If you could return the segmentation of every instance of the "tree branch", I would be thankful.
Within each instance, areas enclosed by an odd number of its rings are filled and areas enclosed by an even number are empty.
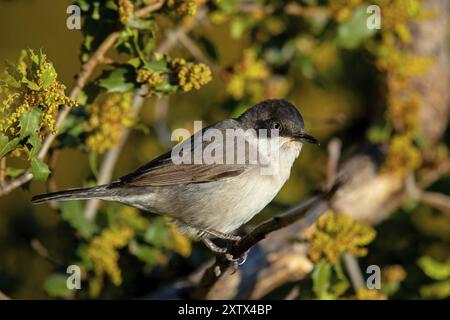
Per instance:
[[[0,290],[0,300],[10,300],[12,299]]]
[[[341,184],[336,184],[333,188],[327,192],[316,196],[312,196],[296,205],[284,212],[264,222],[255,228],[238,242],[233,244],[230,249],[230,253],[235,257],[240,257],[259,242],[268,236],[272,232],[288,226],[296,222],[299,234],[314,223],[328,208],[327,202],[336,192]],[[205,298],[211,289],[224,274],[231,265],[231,262],[227,260],[222,256],[217,256],[215,263],[205,270],[199,282],[192,289],[192,298],[201,299]],[[304,214],[307,210],[313,208],[313,209]]]

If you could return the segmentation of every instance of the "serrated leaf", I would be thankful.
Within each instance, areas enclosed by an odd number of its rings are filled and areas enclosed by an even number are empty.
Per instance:
[[[167,62],[163,60],[158,60],[160,61],[150,61],[145,63],[145,66],[146,68],[155,72],[164,72],[168,71]]]
[[[8,140],[10,139],[6,136],[2,135],[0,137],[0,159],[2,158],[11,151],[14,150],[20,141],[19,137],[18,139],[17,137],[11,140]]]
[[[56,80],[57,74],[52,64],[49,64],[49,66],[41,75],[39,80],[40,82],[40,84],[44,89],[51,85]]]
[[[31,110],[33,111],[25,111],[20,117],[19,122],[20,128],[19,137],[22,139],[35,134],[36,133],[37,133],[40,127],[40,123],[42,115],[42,111],[36,108],[35,108]]]
[[[132,77],[130,77],[128,68],[119,67],[111,71],[105,72],[99,82],[99,85],[104,88],[109,92],[118,92],[123,93],[131,91],[134,89],[134,85]]]
[[[61,202],[60,206],[62,214],[61,213],[62,218],[70,224],[74,228],[79,232],[81,236],[87,239],[91,238],[94,233],[98,231],[97,225],[92,221],[85,218],[83,208],[80,201],[65,201]]]
[[[22,82],[30,89],[34,91],[38,91],[40,89],[39,85],[34,82],[27,79],[23,79]]]
[[[44,285],[44,288],[47,293],[50,297],[59,298],[65,297],[70,294],[71,290],[67,287],[67,275],[61,274],[52,274],[46,278]]]
[[[31,172],[33,175],[33,179],[35,180],[42,181],[46,181],[50,173],[50,171],[46,163],[36,158],[32,158],[34,159],[31,159]]]

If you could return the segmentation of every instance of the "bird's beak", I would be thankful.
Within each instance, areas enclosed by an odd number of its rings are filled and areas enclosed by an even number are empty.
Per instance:
[[[296,140],[297,140],[303,143],[308,143],[313,144],[320,145],[319,141],[317,139],[305,132],[302,132],[295,136]]]

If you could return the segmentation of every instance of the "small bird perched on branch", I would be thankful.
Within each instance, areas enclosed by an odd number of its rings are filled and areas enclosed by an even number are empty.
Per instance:
[[[189,233],[199,236],[209,249],[217,253],[227,253],[226,249],[218,246],[209,239],[215,237],[228,240],[238,241],[240,237],[230,234],[259,213],[276,195],[289,177],[292,165],[299,154],[304,142],[318,144],[317,140],[305,132],[303,119],[296,107],[286,100],[266,100],[254,106],[235,119],[226,119],[201,130],[175,147],[169,152],[155,159],[133,172],[109,184],[88,188],[73,189],[34,196],[31,202],[38,203],[50,201],[98,199],[123,203],[147,211],[172,217]]]

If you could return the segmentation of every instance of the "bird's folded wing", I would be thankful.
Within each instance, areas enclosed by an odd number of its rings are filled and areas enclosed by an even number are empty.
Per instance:
[[[190,164],[175,164],[170,162],[161,164],[155,167],[133,173],[123,177],[120,179],[120,183],[125,186],[134,187],[159,186],[164,186],[184,184],[205,183],[228,178],[240,175],[248,169],[245,165],[240,165],[214,164],[210,165]]]
[[[172,161],[171,152],[167,152],[138,169],[134,172],[122,177],[116,182],[123,186],[137,187],[156,186],[165,186],[183,184],[204,183],[234,177],[239,175],[252,167],[246,164],[177,164]],[[196,152],[193,150],[197,147],[204,149],[210,142],[203,142],[199,144],[194,144],[194,135],[180,144],[191,150],[192,155]],[[235,120],[227,119],[215,125],[215,129],[224,130],[228,128],[236,128],[238,125]],[[210,128],[204,128],[203,133]],[[227,152],[225,148],[224,155]]]

